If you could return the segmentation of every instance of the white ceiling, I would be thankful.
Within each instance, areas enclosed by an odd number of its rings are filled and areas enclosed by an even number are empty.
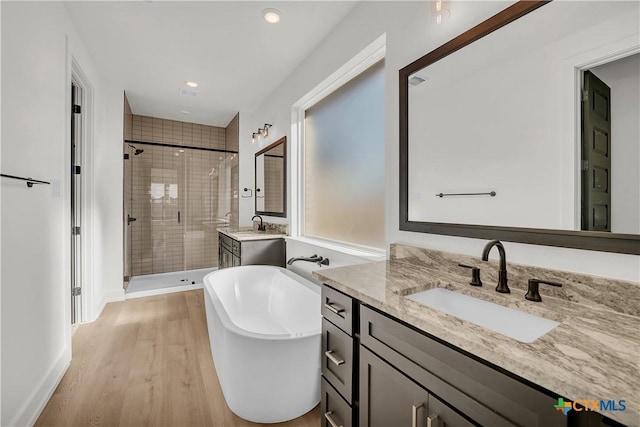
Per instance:
[[[124,88],[133,111],[137,114],[225,127],[238,111],[249,112],[263,103],[309,53],[357,3],[344,1],[152,1],[66,1],[66,7],[103,77]],[[267,24],[261,16],[264,8],[275,8],[281,11],[281,21],[277,24]],[[196,98],[178,96],[179,88],[187,88],[184,81],[194,81],[199,84]],[[190,111],[189,115],[181,114],[182,110]]]

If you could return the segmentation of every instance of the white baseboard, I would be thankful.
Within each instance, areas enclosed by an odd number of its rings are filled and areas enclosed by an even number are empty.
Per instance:
[[[103,296],[102,300],[97,310],[95,310],[94,314],[90,320],[87,323],[93,322],[98,319],[107,304],[111,302],[124,301],[125,297],[124,289],[114,290],[106,291]]]
[[[11,422],[7,426],[33,426],[59,384],[70,365],[71,359],[71,349],[69,346],[62,351],[41,382],[25,402]]]

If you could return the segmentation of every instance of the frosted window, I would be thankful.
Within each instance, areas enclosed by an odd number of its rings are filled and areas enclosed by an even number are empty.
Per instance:
[[[384,195],[385,179],[384,156],[384,61],[380,61],[364,72],[307,110],[305,114],[305,144],[304,175],[305,179],[304,196],[305,203],[304,222],[304,235],[378,248],[384,248]]]

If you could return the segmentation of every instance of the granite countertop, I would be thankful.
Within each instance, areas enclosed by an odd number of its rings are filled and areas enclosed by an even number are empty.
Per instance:
[[[547,296],[541,291],[544,300],[540,304],[525,300],[522,290],[513,289],[511,294],[498,294],[487,281],[481,289],[467,285],[470,275],[463,275],[452,269],[423,265],[404,259],[399,259],[316,271],[312,273],[321,281],[363,302],[410,324],[421,330],[570,400],[593,399],[626,400],[626,411],[606,411],[603,415],[629,425],[638,425],[640,421],[640,317],[622,313],[596,306],[590,306]],[[406,295],[436,287],[448,289],[560,322],[559,326],[531,343],[523,343],[408,299]]]
[[[222,228],[217,228],[217,231],[222,233],[238,241],[266,240],[281,238],[284,238],[286,235],[282,233],[265,232],[261,231],[257,231],[250,227],[244,228],[235,228],[226,227]]]

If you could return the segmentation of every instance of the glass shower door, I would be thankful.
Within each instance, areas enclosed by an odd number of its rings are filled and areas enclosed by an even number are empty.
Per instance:
[[[184,246],[185,266],[186,270],[209,268],[218,264],[218,235],[217,228],[226,225],[228,220],[225,214],[230,211],[229,200],[227,196],[229,184],[225,168],[225,153],[201,150],[187,150],[184,157],[185,165],[185,215]]]
[[[136,276],[216,267],[218,263],[218,239],[217,228],[228,225],[232,200],[230,167],[232,155],[215,151],[137,143],[130,151],[126,174],[130,183],[129,203],[125,203],[128,217],[137,219],[124,229],[129,235],[127,240],[131,242],[130,263],[131,276]]]

